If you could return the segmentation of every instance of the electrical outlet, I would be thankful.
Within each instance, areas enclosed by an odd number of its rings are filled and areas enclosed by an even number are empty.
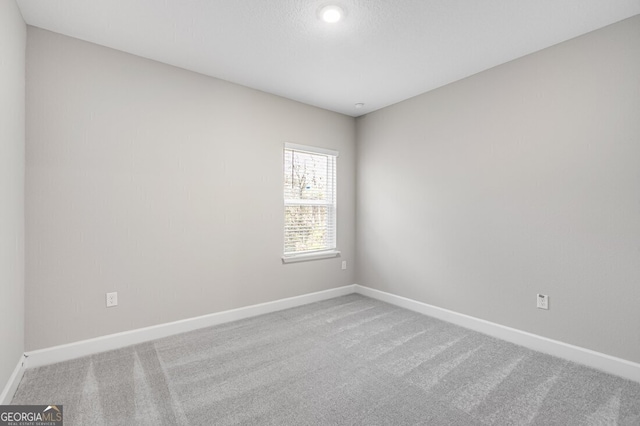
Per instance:
[[[537,294],[537,308],[542,309],[548,310],[549,308],[549,295]]]
[[[117,292],[113,292],[109,293],[106,293],[106,307],[114,307],[118,305]]]
[[[347,268],[347,261],[345,260],[346,261],[342,261],[342,267],[341,265],[342,270],[346,270]]]

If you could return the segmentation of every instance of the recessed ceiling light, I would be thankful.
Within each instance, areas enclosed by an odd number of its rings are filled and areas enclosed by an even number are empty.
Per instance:
[[[356,103],[355,106],[356,109],[360,109],[364,107],[365,104],[363,103]]]
[[[322,7],[319,11],[319,17],[324,21],[328,23],[335,23],[339,21],[343,17],[344,13],[343,9],[338,6],[334,5],[329,5]]]

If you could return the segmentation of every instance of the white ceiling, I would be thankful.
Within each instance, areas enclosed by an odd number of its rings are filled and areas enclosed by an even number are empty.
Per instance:
[[[302,102],[353,116],[364,114],[640,13],[640,0],[223,0],[17,0],[24,18],[28,24],[247,86]],[[335,24],[327,24],[317,18],[317,10],[325,4],[337,4],[347,11],[346,18]],[[360,102],[366,104],[358,110],[354,105]]]

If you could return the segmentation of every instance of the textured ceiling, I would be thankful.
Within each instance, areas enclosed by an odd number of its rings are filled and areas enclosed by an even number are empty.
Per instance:
[[[640,0],[335,0],[103,0],[18,0],[19,6],[28,24],[247,86],[320,107],[354,116],[361,115],[640,13]],[[336,4],[346,10],[346,18],[335,24],[327,24],[317,18],[318,8],[329,3]],[[354,105],[361,102],[366,105],[358,110]]]

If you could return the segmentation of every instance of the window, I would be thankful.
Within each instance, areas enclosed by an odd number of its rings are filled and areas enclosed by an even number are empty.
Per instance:
[[[334,257],[340,254],[336,250],[336,160],[338,155],[336,151],[291,144],[285,144],[284,151],[284,255],[283,259],[285,263],[319,258]]]

